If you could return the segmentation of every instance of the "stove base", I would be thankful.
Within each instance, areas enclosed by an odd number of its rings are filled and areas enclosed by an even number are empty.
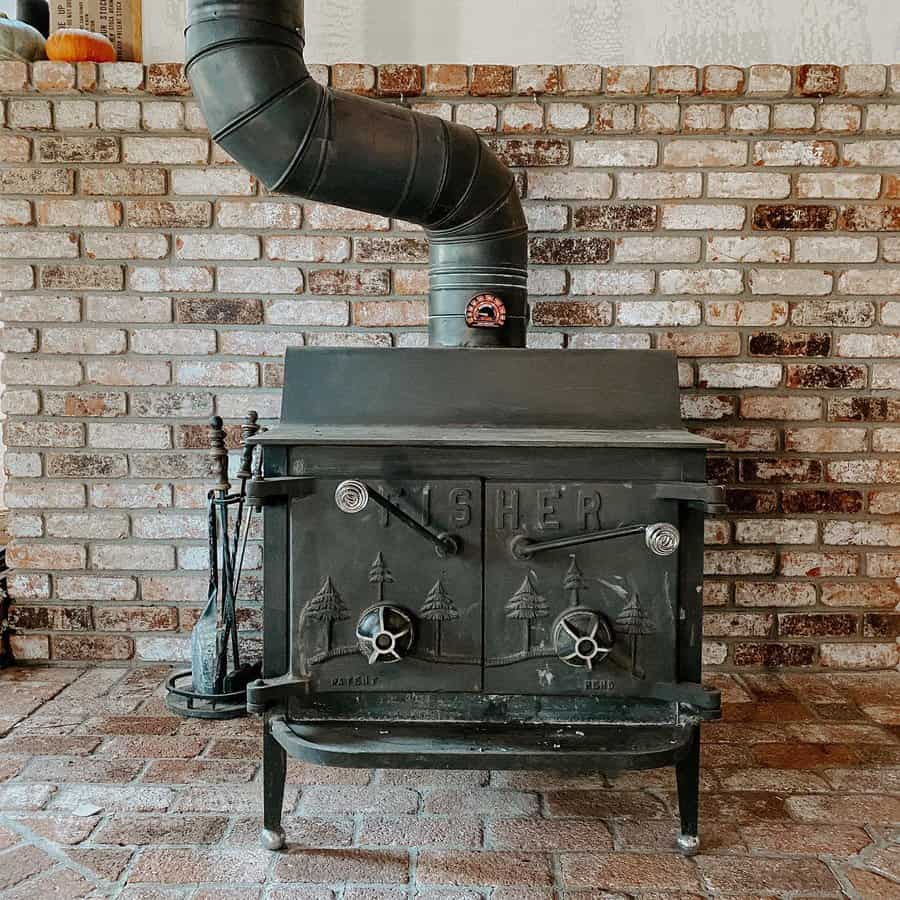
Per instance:
[[[315,764],[327,766],[444,769],[519,769],[612,774],[623,771],[675,765],[681,830],[674,843],[686,857],[699,851],[698,825],[700,745],[699,718],[680,716],[677,722],[645,724],[626,722],[597,724],[535,725],[490,725],[466,723],[421,723],[322,721],[288,721],[281,710],[273,710],[267,717],[263,753],[264,825],[260,840],[264,850],[277,851],[285,848],[285,834],[281,824],[288,755]]]
[[[366,723],[330,722],[302,723],[275,720],[271,725],[274,739],[292,756],[317,765],[354,767],[469,769],[524,769],[575,772],[608,772],[659,767],[676,763],[689,753],[696,727],[695,723],[642,725],[629,723],[549,726],[521,725],[492,726],[452,723]]]

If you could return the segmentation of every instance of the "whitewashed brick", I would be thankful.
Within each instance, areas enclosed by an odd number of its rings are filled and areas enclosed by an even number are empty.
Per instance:
[[[763,64],[750,66],[747,87],[747,94],[767,96],[782,96],[791,92],[791,71],[789,67],[783,65]]]
[[[46,515],[46,536],[57,538],[106,539],[119,540],[128,537],[129,529],[129,519],[126,515],[102,514],[93,511],[81,514],[67,513],[61,514],[57,513]]]
[[[139,267],[131,268],[129,275],[129,286],[131,290],[155,293],[178,292],[207,292],[213,290],[213,271],[211,267]]]
[[[740,166],[747,164],[748,148],[746,143],[739,141],[700,139],[693,140],[679,139],[670,142],[664,147],[663,164],[680,167]]]
[[[83,234],[84,255],[90,259],[146,259],[157,260],[165,258],[169,251],[168,237],[163,234],[136,234],[93,232]]]
[[[837,164],[837,151],[833,142],[808,140],[793,141],[789,140],[767,140],[756,142],[753,146],[752,163],[755,165],[793,167],[833,166]]]
[[[729,121],[729,126],[732,131],[743,133],[756,133],[765,131],[769,128],[770,116],[770,107],[763,104],[742,104],[731,107]]]
[[[814,106],[810,103],[781,103],[773,105],[772,126],[775,130],[788,131],[796,131],[811,130],[815,125],[816,115]]]
[[[664,294],[732,294],[741,293],[743,289],[743,281],[742,272],[738,269],[704,269],[693,268],[685,269],[666,270],[659,273],[659,291]]]
[[[30,386],[36,385],[59,386],[77,385],[81,382],[82,372],[81,364],[73,360],[49,360],[37,358],[16,358],[6,357],[2,363],[2,384],[7,385],[16,385],[20,384]]]
[[[698,173],[676,173],[660,172],[648,173],[624,172],[618,175],[618,189],[617,196],[623,199],[660,199],[700,197],[702,192],[702,176]]]
[[[165,385],[170,382],[170,364],[166,361],[117,359],[119,360],[89,360],[86,364],[86,373],[88,381],[99,385],[120,386],[146,386]]]
[[[855,270],[849,270],[841,274],[838,280],[838,292],[851,295],[866,294],[900,294],[900,272],[890,269],[859,269]]]
[[[165,545],[158,545],[119,543],[117,544],[96,544],[91,549],[91,560],[94,568],[103,571],[113,570],[166,571],[175,569],[175,552],[173,547]]]
[[[172,321],[172,300],[167,297],[134,297],[115,295],[96,295],[86,298],[86,309],[85,316],[88,321],[118,323],[137,323],[148,322],[162,323]]]
[[[711,262],[787,262],[790,257],[790,240],[782,237],[727,237],[707,237],[707,260]]]
[[[628,103],[604,103],[598,105],[594,111],[594,121],[593,130],[598,133],[628,133],[634,131],[636,112],[635,105]]]
[[[681,106],[677,103],[668,102],[660,103],[651,103],[641,104],[637,118],[638,130],[643,133],[656,133],[663,134],[676,132],[679,128],[681,113]]]
[[[748,274],[748,284],[752,294],[806,295],[825,295],[830,293],[833,285],[833,275],[827,272],[810,269],[794,269],[778,268],[776,269],[752,269]]]
[[[581,103],[550,103],[547,110],[548,124],[551,129],[562,131],[580,131],[586,128],[590,124],[591,108]]]
[[[568,207],[560,205],[546,204],[526,206],[525,211],[526,221],[531,232],[563,231],[568,227]]]
[[[570,336],[568,346],[573,349],[649,349],[651,345],[651,339],[649,334],[637,333],[615,332],[603,333],[578,332]]]
[[[573,161],[575,166],[594,167],[643,167],[656,165],[658,157],[658,149],[655,141],[641,140],[617,140],[587,141],[573,141]]]
[[[615,262],[641,262],[645,263],[660,262],[696,262],[700,259],[701,247],[700,238],[690,237],[626,237],[615,240]]]
[[[123,162],[130,164],[149,164],[153,163],[182,165],[206,163],[209,155],[209,143],[206,138],[196,137],[139,137],[127,136],[122,139]]]
[[[38,333],[36,329],[7,326],[0,330],[0,352],[13,353],[30,353],[36,351],[38,346]]]
[[[234,167],[195,169],[178,168],[171,171],[172,192],[179,195],[220,196],[250,196],[256,193],[256,179],[245,170]]]
[[[900,333],[886,334],[840,334],[837,339],[837,355],[841,357],[860,358],[876,357],[895,358],[900,358]]]
[[[607,296],[652,293],[655,281],[655,272],[648,270],[604,270],[574,269],[571,275],[571,294],[576,295],[598,295]]]
[[[196,329],[180,327],[173,329],[134,329],[131,333],[131,348],[134,353],[141,354],[182,355],[209,355],[216,352],[216,332],[209,329]]]
[[[843,157],[845,164],[853,166],[880,166],[887,167],[900,166],[900,140],[872,140],[847,143],[843,145]]]
[[[291,299],[269,300],[265,302],[265,320],[267,324],[295,326],[345,326],[349,324],[349,303],[343,300]]]
[[[338,263],[348,261],[351,253],[351,244],[349,239],[337,236],[323,236],[289,235],[264,237],[265,257],[275,261],[297,262]]]
[[[531,267],[528,273],[528,291],[530,296],[558,296],[566,293],[567,278],[564,270],[538,267]],[[427,283],[426,290],[422,292],[427,294]]]
[[[622,326],[631,327],[691,326],[700,324],[702,314],[700,305],[693,301],[670,301],[643,300],[639,301],[622,301],[617,304],[617,323]]]
[[[144,84],[144,68],[142,64],[135,62],[113,62],[111,63],[100,63],[99,68],[99,84],[101,89],[109,92],[124,91],[131,92],[140,90]]]
[[[258,367],[256,363],[234,362],[192,361],[175,363],[175,383],[187,386],[207,386],[211,387],[226,386],[243,387],[256,386],[258,382]]]
[[[791,187],[790,175],[777,173],[742,172],[738,173],[720,172],[712,172],[707,174],[707,193],[710,198],[743,199],[782,199],[789,196]]]
[[[699,382],[701,387],[718,388],[771,388],[780,386],[782,377],[782,368],[780,364],[748,363],[704,363],[699,366]]]
[[[37,391],[29,390],[18,390],[6,389],[0,398],[0,411],[8,415],[36,415],[40,408],[40,396]]]
[[[528,199],[547,199],[551,200],[572,199],[606,199],[612,196],[613,183],[610,174],[599,172],[585,172],[562,170],[545,171],[533,169],[528,171]]]
[[[859,106],[851,104],[826,104],[818,108],[817,122],[819,131],[842,133],[851,133],[859,131],[862,118],[862,111]]]
[[[486,103],[461,103],[456,108],[456,119],[459,124],[466,125],[481,133],[488,133],[496,131],[497,127],[498,113],[497,108],[494,104]]]
[[[259,331],[223,331],[220,338],[221,352],[228,355],[260,356],[265,357],[283,357],[286,348],[303,346],[305,342],[303,333],[280,331],[275,333],[259,329]]]
[[[42,352],[47,353],[98,355],[111,355],[124,353],[127,345],[125,332],[119,329],[51,327],[43,329],[42,340]]]
[[[280,229],[299,229],[303,219],[302,207],[295,203],[268,201],[251,201],[247,202],[229,201],[219,201],[216,205],[216,221],[219,226],[225,228]]]
[[[661,224],[664,229],[675,230],[738,230],[742,228],[746,219],[745,207],[732,205],[694,204],[670,204],[662,207]]]
[[[877,260],[878,252],[878,239],[874,237],[854,237],[798,236],[795,240],[795,261],[801,263],[860,262],[873,262]]]
[[[30,509],[34,510],[53,509],[80,509],[86,506],[85,489],[83,485],[63,482],[43,482],[43,483],[23,485],[11,484],[6,487],[4,495],[5,504],[11,509]]]
[[[145,130],[152,131],[182,131],[185,126],[185,111],[182,103],[171,101],[144,101],[142,108],[142,123]]]
[[[818,535],[818,523],[811,519],[749,519],[735,522],[735,542],[743,544],[811,544],[816,542]]]
[[[260,238],[254,235],[238,234],[180,234],[175,237],[176,256],[181,259],[192,260],[254,260],[260,257]]]
[[[858,198],[873,199],[878,197],[881,189],[881,176],[877,174],[858,174],[842,172],[802,173],[797,176],[797,196],[802,199]]]
[[[89,130],[97,127],[97,105],[93,100],[68,99],[55,101],[54,117],[57,130]]]
[[[219,267],[218,272],[218,288],[225,293],[279,294],[291,294],[302,293],[304,285],[304,278],[301,270],[287,267],[239,267]]]
[[[98,122],[100,129],[114,131],[131,131],[139,129],[141,118],[141,108],[139,102],[130,100],[108,100],[99,103],[97,107]]]
[[[52,126],[52,105],[48,100],[25,99],[10,99],[7,104],[7,116],[9,127],[24,130],[50,130]]]

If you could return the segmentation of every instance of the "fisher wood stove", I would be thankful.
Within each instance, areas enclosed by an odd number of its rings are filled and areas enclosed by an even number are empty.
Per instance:
[[[265,553],[264,678],[248,688],[248,707],[264,717],[264,845],[274,850],[284,845],[281,815],[287,754],[321,765],[482,769],[554,769],[573,773],[676,766],[681,823],[678,845],[685,853],[696,852],[700,722],[719,717],[720,695],[700,685],[703,515],[721,502],[720,489],[705,483],[706,441],[681,427],[675,358],[662,351],[620,351],[295,349],[288,351],[281,425],[255,438],[263,448],[265,473],[249,486],[250,500],[264,507]]]
[[[295,349],[287,351],[281,426],[254,439],[264,450],[263,474],[248,485],[247,500],[265,508],[264,678],[248,687],[248,708],[265,716],[263,845],[282,848],[281,812],[287,754],[318,763],[346,766],[560,769],[575,772],[676,765],[681,815],[680,847],[687,853],[697,849],[699,724],[719,714],[719,695],[700,686],[701,568],[704,511],[720,502],[719,491],[705,484],[706,441],[687,432],[680,423],[675,358],[661,351],[526,351],[528,230],[515,176],[472,129],[422,112],[331,89],[314,81],[305,65],[303,0],[188,0],[186,72],[214,140],[269,189],[422,225],[429,242],[429,350]]]

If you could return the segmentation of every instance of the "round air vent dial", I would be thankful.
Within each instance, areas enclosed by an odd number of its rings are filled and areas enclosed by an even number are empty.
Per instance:
[[[415,637],[414,623],[411,615],[399,607],[388,605],[376,605],[365,610],[359,618],[356,633],[359,649],[370,665],[378,663],[392,663],[401,661],[411,651]]]
[[[570,666],[591,670],[595,664],[602,662],[610,654],[615,641],[612,629],[604,616],[586,608],[576,607],[566,611],[556,621],[553,634],[555,649],[560,660]]]

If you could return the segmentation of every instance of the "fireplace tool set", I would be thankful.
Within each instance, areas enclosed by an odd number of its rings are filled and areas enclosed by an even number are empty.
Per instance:
[[[242,452],[236,478],[241,486],[232,494],[229,480],[225,430],[221,417],[213,417],[209,424],[211,470],[216,482],[207,499],[207,515],[210,576],[206,604],[191,632],[191,670],[172,675],[167,683],[167,706],[181,715],[205,718],[228,718],[246,715],[246,685],[261,673],[261,664],[241,664],[237,622],[237,604],[246,549],[254,512],[260,508],[248,496],[247,487],[249,480],[261,478],[261,452],[254,453],[253,438],[262,430],[256,411],[250,411],[241,427]]]

